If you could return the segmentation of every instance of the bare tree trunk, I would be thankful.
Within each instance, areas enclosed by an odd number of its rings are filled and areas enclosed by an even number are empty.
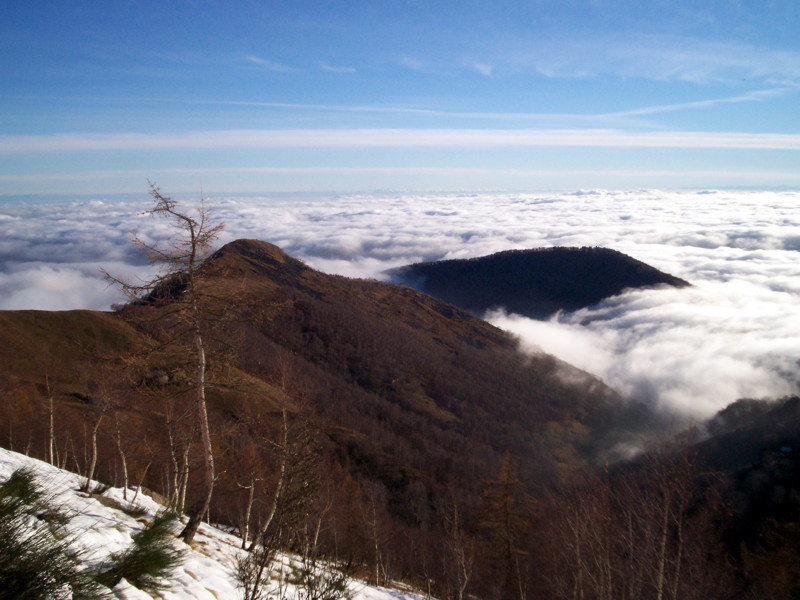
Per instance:
[[[71,436],[69,436],[67,442],[64,442],[63,456],[60,460],[60,462],[58,465],[60,469],[65,470],[69,459],[70,452],[70,448],[72,448],[74,454],[74,447]]]
[[[48,442],[48,449],[47,453],[48,457],[48,461],[51,465],[54,464],[54,399],[47,372],[45,378],[46,387],[48,395],[48,415],[49,419]]]
[[[152,457],[145,467],[139,480],[133,497],[131,501],[131,505],[135,502],[147,473],[152,463]]]
[[[265,536],[266,532],[273,520],[277,511],[278,506],[281,499],[285,484],[288,456],[289,452],[288,445],[288,421],[285,408],[282,413],[283,419],[283,444],[281,450],[282,455],[281,460],[279,476],[269,513],[266,520],[261,526],[257,536],[254,537],[248,550],[252,552],[257,541]]]
[[[472,574],[473,557],[467,546],[467,541],[463,532],[457,505],[454,500],[453,506],[451,542],[458,570],[458,585],[457,594],[459,600],[463,600],[465,592]]]
[[[172,462],[172,489],[168,492],[169,504],[179,512],[183,512],[178,502],[179,494],[179,482],[180,470],[176,454],[176,449],[172,426],[172,414],[171,409],[168,409],[165,417],[167,430],[171,462]]]
[[[213,451],[205,397],[205,372],[206,364],[204,347],[197,315],[197,308],[195,303],[195,332],[194,336],[197,353],[197,383],[196,398],[203,450],[204,478],[204,486],[202,499],[190,514],[188,522],[180,536],[187,544],[191,543],[198,528],[202,517],[209,509],[215,480]]]
[[[82,491],[87,492],[91,489],[91,482],[93,478],[97,462],[97,456],[98,452],[97,445],[97,433],[103,417],[103,413],[99,414],[92,427],[90,439],[91,445],[91,451],[88,470],[87,468],[86,480],[82,489]]]
[[[54,403],[52,395],[48,398],[49,402],[48,410],[49,414],[49,422],[48,445],[48,462],[53,465],[54,455]]]
[[[189,474],[189,459],[190,445],[187,443],[184,448],[182,459],[180,476],[176,508],[179,512],[183,512],[186,504],[186,495],[188,486]]]
[[[319,536],[324,518],[330,509],[332,505],[332,501],[331,500],[321,512],[317,521],[311,547],[312,552],[315,554],[317,549]]]
[[[377,508],[375,499],[372,499],[371,505],[372,513],[372,519],[369,525],[371,525],[375,556],[375,585],[379,587],[380,583],[379,575],[380,573],[380,566],[381,562],[380,555],[379,541],[377,529]]]
[[[664,592],[664,586],[666,562],[666,548],[668,533],[670,505],[668,492],[664,489],[663,508],[663,515],[661,537],[659,547],[658,567],[656,585],[656,600],[662,600]]]
[[[245,513],[240,524],[240,532],[242,539],[242,543],[241,548],[246,550],[249,537],[250,524],[253,502],[254,504],[255,481],[255,477],[253,477],[246,489],[248,489],[248,500],[245,509]]]
[[[672,594],[672,598],[678,598],[678,591],[680,582],[681,568],[681,564],[684,547],[683,524],[683,513],[679,511],[675,519],[677,541],[677,545],[675,563],[675,570],[673,579]]]
[[[115,433],[115,440],[118,452],[121,461],[123,481],[123,499],[127,501],[128,481],[129,481],[126,455],[122,446],[119,424],[116,414],[114,415]]]

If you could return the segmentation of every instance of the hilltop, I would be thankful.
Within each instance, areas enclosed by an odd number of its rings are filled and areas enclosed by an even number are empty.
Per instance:
[[[507,311],[537,319],[545,319],[559,311],[572,311],[591,306],[626,290],[661,286],[684,287],[690,285],[687,281],[668,274],[615,250],[595,247],[556,247],[522,250],[512,250],[470,259],[458,259],[412,264],[387,271],[393,281],[406,284],[481,316],[489,309],[503,308]]]

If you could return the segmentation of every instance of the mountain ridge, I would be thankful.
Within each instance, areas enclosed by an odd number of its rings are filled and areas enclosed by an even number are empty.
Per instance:
[[[351,400],[335,406],[323,400],[324,392],[305,393],[334,425],[342,418],[358,421],[353,410],[394,416],[388,429],[418,429],[434,425],[441,435],[479,435],[492,465],[496,466],[506,450],[522,459],[523,470],[541,471],[525,458],[531,446],[526,426],[536,423],[541,439],[557,445],[562,431],[570,451],[553,453],[562,458],[544,461],[557,471],[574,469],[588,459],[590,430],[614,420],[610,415],[625,404],[618,394],[588,374],[547,355],[528,357],[519,353],[513,337],[458,308],[407,287],[320,273],[282,252],[277,246],[255,240],[238,240],[222,247],[202,265],[211,281],[225,294],[236,296],[240,306],[227,308],[220,335],[225,341],[211,343],[211,355],[229,353],[233,358],[231,365],[247,376],[273,385],[282,377],[280,370],[290,368],[298,371],[296,388],[316,380],[327,382],[307,385],[343,394]],[[56,349],[70,344],[68,337],[57,339],[59,327],[79,332],[78,322],[92,325],[94,338],[108,338],[119,317],[156,341],[166,341],[166,331],[156,318],[159,307],[130,304],[115,316],[108,313],[19,313],[16,318],[5,317],[6,332],[31,347],[53,346],[48,352],[63,356],[56,368],[67,374],[66,362],[73,351]],[[147,345],[155,342],[119,338],[123,346]],[[38,322],[45,323],[50,336],[32,335]],[[12,331],[11,320],[27,324],[28,332]],[[102,353],[124,353],[110,342]],[[87,359],[81,368],[90,372],[92,360]],[[75,377],[64,373],[59,378],[65,381]],[[41,391],[44,376],[34,383]],[[581,427],[566,424],[575,420]]]
[[[628,402],[598,379],[549,355],[522,355],[514,337],[459,308],[405,286],[319,273],[266,242],[246,240],[224,246],[201,266],[208,302],[201,318],[207,346],[207,405],[219,476],[211,503],[211,519],[236,523],[247,506],[247,475],[256,464],[270,467],[254,486],[263,491],[275,483],[282,431],[308,431],[338,518],[343,527],[373,510],[379,512],[389,540],[386,548],[398,570],[418,571],[420,557],[407,553],[406,539],[419,540],[444,523],[450,499],[457,497],[462,510],[476,520],[486,486],[506,464],[513,463],[524,488],[538,492],[602,460],[619,439],[643,423],[642,407]],[[13,448],[24,447],[41,457],[48,456],[48,423],[54,423],[54,461],[69,461],[78,471],[87,471],[93,430],[100,455],[99,476],[115,482],[121,476],[120,456],[127,456],[126,470],[165,497],[175,497],[184,460],[189,473],[187,498],[198,491],[200,454],[192,427],[192,339],[175,310],[183,284],[177,278],[151,299],[126,305],[115,312],[0,312],[0,389],[5,392],[0,411],[0,443]],[[332,530],[321,541],[368,564],[363,537],[369,534]]]
[[[391,281],[404,284],[447,301],[479,316],[491,309],[504,308],[508,311],[537,319],[545,319],[560,311],[572,311],[591,306],[628,289],[645,288],[660,286],[689,287],[689,282],[666,273],[613,249],[594,247],[554,247],[506,251],[469,259],[454,259],[408,265],[387,271]]]
[[[675,479],[686,493],[709,497],[687,507],[686,517],[698,516],[686,529],[700,545],[728,542],[703,527],[706,513],[732,518],[730,556],[740,562],[738,539],[754,547],[771,514],[786,511],[785,525],[792,525],[796,508],[797,399],[772,408],[746,402],[731,407],[707,427],[720,435],[688,452],[714,468],[733,468],[734,492],[722,500],[744,508],[732,511],[714,501],[716,491],[672,454],[608,468],[602,460],[618,442],[638,441],[630,435],[653,422],[645,406],[625,401],[598,379],[548,355],[522,356],[513,337],[461,309],[408,287],[319,273],[266,242],[241,240],[220,249],[201,266],[208,303],[201,319],[208,350],[207,405],[218,473],[209,517],[245,531],[268,516],[285,457],[313,463],[294,480],[316,493],[295,533],[317,531],[320,552],[355,565],[377,581],[381,569],[424,587],[455,590],[452,567],[459,562],[456,537],[476,552],[475,597],[511,597],[496,593],[498,549],[509,525],[495,510],[508,499],[520,512],[514,522],[515,544],[530,580],[552,591],[550,573],[575,573],[572,565],[558,562],[577,516],[584,515],[590,540],[626,544],[631,519],[645,526],[662,502],[652,495]],[[48,456],[48,427],[51,438],[49,461],[87,476],[92,446],[96,443],[100,457],[95,477],[121,488],[143,485],[175,503],[185,473],[187,499],[198,494],[200,455],[193,415],[192,337],[175,315],[183,283],[178,279],[164,283],[163,293],[112,312],[0,311],[0,444],[42,457]],[[629,566],[652,564],[626,552],[616,557]],[[652,530],[644,527],[641,547],[655,549]],[[731,458],[731,448],[740,448],[735,463],[713,463]],[[712,563],[702,576],[713,576],[719,563]],[[256,496],[251,519],[247,492]],[[609,537],[593,534],[611,526]],[[465,525],[454,532],[454,517]],[[615,514],[616,504],[630,512]],[[757,517],[759,527],[744,526]]]

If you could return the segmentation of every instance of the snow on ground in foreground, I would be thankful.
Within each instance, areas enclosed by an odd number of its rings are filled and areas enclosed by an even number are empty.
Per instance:
[[[75,537],[76,548],[86,552],[86,561],[91,564],[104,561],[110,554],[127,548],[132,542],[132,534],[143,527],[142,522],[122,511],[121,507],[128,507],[134,492],[128,490],[128,500],[124,500],[122,488],[111,488],[102,494],[107,503],[77,491],[83,481],[78,475],[63,471],[44,462],[0,448],[0,481],[6,480],[15,470],[25,467],[33,471],[39,484],[53,503],[74,515],[67,528]],[[157,595],[166,600],[196,599],[207,600],[234,600],[241,597],[237,589],[234,574],[235,559],[240,552],[241,539],[203,523],[195,537],[194,547],[190,548],[176,539],[175,546],[185,549],[184,560],[168,579],[168,587]],[[421,600],[421,596],[401,591],[377,588],[353,581],[354,600]],[[153,600],[151,595],[134,587],[123,580],[112,592],[121,600]],[[148,496],[140,493],[134,505],[146,513],[140,519],[151,519],[163,507]],[[107,505],[109,499],[117,502],[121,508]]]

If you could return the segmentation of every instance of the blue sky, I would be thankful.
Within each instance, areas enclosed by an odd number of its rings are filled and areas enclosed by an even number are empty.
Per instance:
[[[793,0],[756,2],[734,1],[443,1],[149,2],[5,2],[0,27],[0,191],[1,195],[145,193],[148,177],[170,192],[206,194],[308,191],[440,190],[620,188],[800,188],[800,4]]]

